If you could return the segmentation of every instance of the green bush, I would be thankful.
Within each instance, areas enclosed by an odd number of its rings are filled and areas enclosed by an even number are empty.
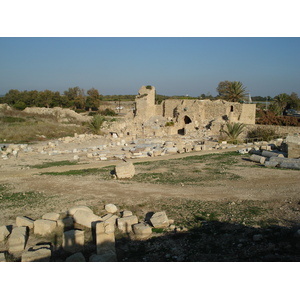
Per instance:
[[[248,131],[247,136],[247,138],[254,139],[261,139],[265,141],[269,141],[273,139],[276,135],[275,129],[271,128],[257,127],[258,128]]]
[[[98,114],[96,114],[93,118],[89,124],[89,127],[93,133],[98,134],[99,134],[102,126],[105,120],[106,119],[102,116]]]
[[[221,132],[226,134],[228,138],[228,142],[236,144],[238,142],[238,138],[241,133],[242,133],[245,126],[245,124],[239,123],[226,123],[227,130],[222,129]]]
[[[12,106],[16,109],[19,110],[24,110],[27,106],[24,102],[20,101],[16,103]]]
[[[115,111],[109,108],[105,108],[107,109],[100,111],[100,114],[104,116],[115,116],[118,114],[116,113],[115,112]]]

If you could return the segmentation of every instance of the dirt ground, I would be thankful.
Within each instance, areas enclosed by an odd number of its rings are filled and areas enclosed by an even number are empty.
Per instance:
[[[70,170],[107,167],[121,163],[121,160],[111,161],[84,161],[78,165],[50,167],[42,170],[28,167],[32,165],[39,164],[45,159],[32,155],[25,160],[21,155],[16,159],[1,161],[0,176],[0,185],[5,185],[11,193],[25,193],[32,192],[41,194],[41,200],[29,205],[2,207],[0,214],[0,225],[14,224],[16,216],[21,215],[30,217],[34,219],[39,217],[48,212],[63,212],[75,205],[86,205],[91,207],[100,215],[105,213],[103,209],[105,204],[113,203],[121,209],[133,210],[138,206],[140,215],[146,215],[149,210],[155,211],[156,204],[169,201],[177,204],[184,199],[197,203],[206,202],[223,203],[239,203],[249,201],[255,202],[257,207],[262,203],[268,203],[269,207],[275,207],[272,211],[273,217],[277,219],[277,225],[284,229],[292,226],[298,226],[300,218],[300,172],[293,170],[278,170],[271,168],[254,168],[248,167],[254,163],[241,158],[239,164],[230,170],[236,175],[240,176],[240,180],[231,180],[226,178],[206,180],[203,185],[186,185],[182,184],[174,185],[158,185],[148,182],[109,180],[104,180],[96,176],[61,176],[39,175],[43,172],[62,172]],[[138,162],[170,159],[212,153],[211,151],[196,152],[152,158],[137,159],[132,162]],[[210,255],[199,258],[194,252],[183,260],[226,261],[226,257],[230,260],[238,260],[238,256],[219,256],[214,257]],[[162,258],[154,257],[143,258],[136,256],[131,260],[181,260],[180,256],[167,253]],[[67,156],[61,157],[57,156],[51,160],[67,160]],[[122,249],[119,254],[124,260],[128,259]],[[299,256],[286,259],[284,255],[282,260],[298,260]],[[223,222],[221,228],[232,225]],[[216,227],[216,223],[205,223],[210,226]],[[268,260],[276,260],[276,253]],[[217,150],[213,152],[225,152],[229,150]],[[229,228],[228,232],[233,233],[235,229]],[[207,237],[208,233],[200,233]],[[181,243],[176,240],[177,246]],[[252,260],[258,260],[257,256]]]
[[[292,199],[300,201],[300,173],[293,170],[277,170],[265,168],[244,168],[240,166],[234,168],[234,174],[241,176],[240,180],[234,181],[225,179],[216,181],[212,180],[206,181],[205,185],[198,186],[166,185],[158,189],[152,184],[136,182],[124,182],[116,180],[102,180],[95,176],[56,176],[38,175],[45,172],[63,172],[69,170],[74,170],[105,167],[120,164],[121,160],[100,162],[93,161],[71,166],[60,166],[41,169],[28,168],[24,167],[41,163],[39,159],[32,157],[28,161],[14,160],[1,161],[0,184],[6,184],[15,192],[37,192],[42,193],[51,198],[52,205],[46,203],[36,207],[35,214],[44,214],[50,209],[60,212],[68,209],[70,205],[82,204],[95,206],[99,204],[111,202],[124,205],[133,205],[137,202],[158,199],[171,198],[212,201],[221,201],[225,199],[232,201],[241,200],[270,201],[288,201]],[[194,152],[182,154],[132,160],[132,162],[140,162],[171,159],[196,155],[203,155],[214,152],[221,153],[229,150]],[[7,217],[13,214],[9,211],[1,211],[0,224],[11,222]],[[16,214],[24,211],[24,207],[14,208]],[[241,164],[253,165],[252,162],[241,160]],[[56,156],[56,160],[63,159]],[[59,201],[54,200],[59,198]]]

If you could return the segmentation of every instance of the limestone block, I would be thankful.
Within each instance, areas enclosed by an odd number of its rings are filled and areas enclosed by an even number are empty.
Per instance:
[[[133,231],[135,235],[138,239],[144,239],[150,237],[152,233],[152,229],[148,224],[144,223],[140,223],[132,225]]]
[[[106,254],[98,255],[94,254],[90,256],[89,261],[90,262],[117,262],[117,257],[115,252],[111,252]]]
[[[130,162],[126,162],[128,163],[123,163],[115,167],[115,173],[118,179],[123,179],[132,178],[135,174],[135,169],[134,165]]]
[[[102,216],[102,220],[106,223],[104,224],[110,224],[114,225],[116,224],[116,220],[119,218],[115,215],[107,214],[109,215],[107,215],[103,217]]]
[[[22,252],[25,248],[26,243],[27,239],[27,227],[15,227],[17,228],[13,228],[12,232],[9,237],[8,240],[8,252],[12,254],[19,253],[17,252]]]
[[[55,230],[56,226],[56,222],[54,221],[39,219],[35,221],[34,222],[34,234],[45,235],[50,234]]]
[[[132,225],[138,223],[138,217],[133,215],[131,216],[120,218],[117,219],[117,223],[119,230],[123,231],[121,232],[126,232],[128,233],[132,231]]]
[[[162,155],[162,149],[154,149],[153,152],[153,157],[160,156]]]
[[[5,254],[4,253],[0,253],[0,262],[6,262]]]
[[[114,232],[107,232],[107,227],[104,222],[100,222],[96,223],[96,238],[97,254],[105,254],[109,252],[115,252],[115,237]]]
[[[74,222],[73,217],[65,217],[67,218],[57,220],[56,223],[57,223],[57,227],[66,229],[68,228],[72,228],[74,224]]]
[[[66,262],[86,262],[85,258],[81,252],[76,252],[78,253],[75,253],[72,255],[66,258]]]
[[[202,145],[199,145],[197,144],[193,146],[193,150],[196,151],[201,151],[202,149]]]
[[[0,227],[0,242],[4,241],[8,236],[9,236],[10,232],[7,227],[8,226],[3,226],[5,225],[1,226]]]
[[[74,221],[79,224],[89,228],[92,228],[93,224],[94,223],[98,221],[102,221],[102,219],[101,217],[96,215],[93,213],[83,210],[77,210],[73,216]]]
[[[36,246],[23,253],[21,259],[22,262],[49,262],[51,257],[51,250],[49,245],[43,245],[41,246]]]
[[[73,253],[82,251],[84,244],[84,231],[78,230],[68,230],[70,231],[65,231],[63,234],[63,239],[62,246],[65,251],[71,252]]]
[[[116,205],[109,203],[111,204],[106,204],[105,207],[105,209],[107,212],[112,214],[117,212],[118,209],[117,209]]]
[[[131,216],[134,214],[130,211],[125,210],[125,211],[122,212],[122,217],[126,217]]]
[[[158,212],[153,215],[150,219],[151,224],[156,228],[165,228],[169,226],[169,221],[165,212],[163,210],[162,212]]]
[[[88,212],[93,213],[93,212],[89,207],[81,205],[77,206],[75,206],[69,209],[67,213],[69,214],[67,215],[73,216],[76,212],[78,210],[83,210]]]
[[[31,219],[27,217],[23,216],[17,216],[16,219],[16,225],[19,227],[26,226],[30,229],[33,229],[34,225],[34,220]]]
[[[47,213],[42,216],[42,219],[47,220],[56,221],[60,218],[60,214],[52,212],[48,213]]]
[[[164,150],[165,148],[165,153],[168,154],[174,154],[178,152],[178,148],[176,147],[165,147]]]

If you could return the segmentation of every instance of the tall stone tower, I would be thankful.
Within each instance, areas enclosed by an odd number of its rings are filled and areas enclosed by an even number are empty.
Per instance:
[[[154,86],[142,86],[139,90],[138,94],[135,99],[136,105],[136,107],[135,116],[145,121],[156,114],[155,103],[155,95],[156,91]]]

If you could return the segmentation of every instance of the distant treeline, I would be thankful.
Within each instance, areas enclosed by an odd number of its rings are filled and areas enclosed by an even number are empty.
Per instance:
[[[70,108],[76,110],[91,110],[96,111],[101,109],[101,101],[134,101],[136,96],[137,95],[101,95],[97,89],[93,88],[90,89],[85,93],[84,89],[82,89],[77,86],[64,91],[62,95],[59,91],[54,92],[49,90],[39,91],[35,90],[27,91],[20,91],[16,89],[12,89],[2,97],[0,97],[0,103],[5,103],[17,109],[22,110],[28,107],[46,107],[50,108],[55,107]],[[300,110],[300,99],[296,93],[292,93],[289,95],[284,93],[276,96],[274,98],[270,97],[252,96],[252,101],[264,103],[267,102],[272,102],[272,105],[268,107],[278,115],[282,114],[287,109],[293,109]],[[192,97],[187,95],[183,96],[169,96],[156,94],[155,99],[156,104],[160,104],[163,100],[171,98],[174,99],[209,99],[211,100],[224,99],[220,94],[214,97],[208,92],[207,94],[202,94],[198,97]]]
[[[98,110],[101,105],[101,101],[134,101],[136,96],[137,95],[101,95],[97,89],[93,88],[90,89],[86,92],[82,89],[78,87],[74,87],[67,90],[62,94],[58,91],[54,92],[50,90],[39,91],[35,90],[26,91],[20,91],[16,89],[12,89],[7,93],[0,97],[0,103],[5,103],[17,109],[22,110],[28,107],[44,107],[51,108],[55,107],[70,108],[76,110]],[[161,95],[157,94],[155,99],[156,103],[160,103],[164,100],[170,98],[170,96]],[[173,96],[176,97],[180,98],[180,96]]]
[[[62,95],[59,91],[54,92],[49,90],[40,91],[34,90],[26,91],[20,91],[16,89],[12,89],[7,93],[0,98],[0,103],[6,103],[11,106],[17,109],[22,110],[28,107],[44,107],[51,108],[55,107],[70,108],[76,110],[98,110],[101,105],[101,101],[131,101],[135,100],[135,95],[101,95],[97,89],[92,88],[85,92],[82,88],[77,87],[67,89]]]

